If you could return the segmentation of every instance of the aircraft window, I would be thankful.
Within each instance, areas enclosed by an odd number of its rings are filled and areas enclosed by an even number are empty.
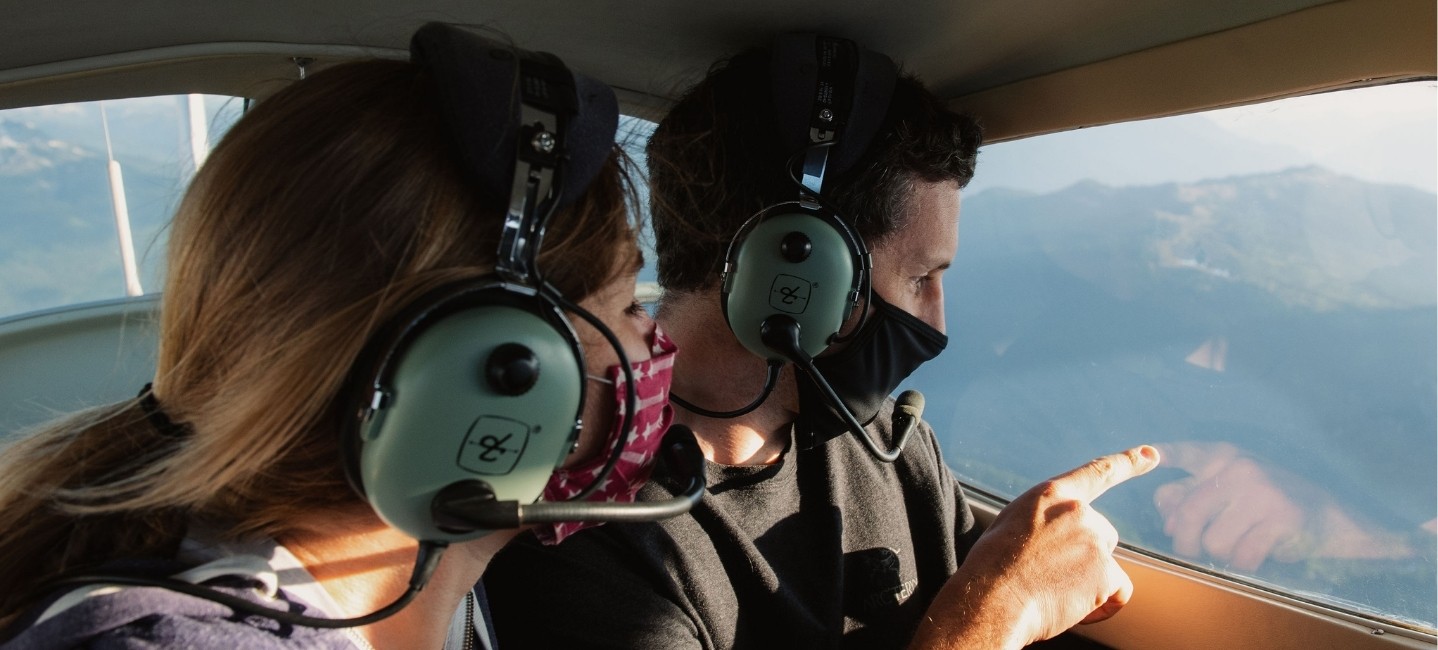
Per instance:
[[[635,213],[642,221],[639,239],[645,262],[637,277],[636,300],[652,309],[660,293],[657,282],[656,257],[653,247],[652,229],[649,225],[649,194],[647,180],[647,157],[644,149],[657,124],[646,119],[625,115],[620,118],[616,139],[633,163],[632,176],[639,204],[633,207]]]
[[[981,151],[976,179],[963,194],[959,254],[944,280],[951,346],[906,383],[928,395],[926,414],[963,482],[1005,499],[1089,458],[1148,442],[1160,446],[1165,467],[1115,488],[1095,503],[1130,545],[1186,564],[1330,607],[1430,631],[1435,627],[1435,430],[1435,331],[1435,231],[1438,227],[1435,83],[1421,82],[1320,94],[1207,113],[1087,129],[989,146]]]
[[[239,116],[243,103],[233,98],[195,95],[125,99],[0,110],[0,279],[0,318],[42,309],[156,291],[161,287],[167,224],[199,160]],[[126,208],[133,274],[126,273],[117,204]]]

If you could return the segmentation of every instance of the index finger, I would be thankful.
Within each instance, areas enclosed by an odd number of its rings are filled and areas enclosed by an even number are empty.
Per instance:
[[[1088,463],[1051,479],[1053,483],[1062,486],[1064,492],[1075,494],[1075,498],[1086,503],[1091,502],[1112,487],[1134,477],[1146,473],[1158,465],[1160,461],[1158,449],[1148,445],[1143,445],[1122,452],[1096,458]]]

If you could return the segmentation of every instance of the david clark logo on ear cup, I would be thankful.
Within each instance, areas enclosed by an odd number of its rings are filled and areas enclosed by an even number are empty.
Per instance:
[[[460,449],[457,464],[462,468],[477,474],[502,475],[509,473],[524,454],[529,438],[534,431],[524,422],[499,416],[481,416],[475,420]]]
[[[801,314],[808,308],[810,291],[815,284],[804,278],[786,274],[779,274],[775,279],[770,292],[770,307],[777,311],[789,314]]]

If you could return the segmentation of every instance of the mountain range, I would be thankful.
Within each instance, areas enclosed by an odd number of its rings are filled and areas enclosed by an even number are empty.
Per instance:
[[[950,348],[903,384],[926,393],[931,406],[924,414],[938,432],[951,464],[961,476],[1015,496],[1030,485],[1092,457],[1141,444],[1194,439],[1232,443],[1311,479],[1378,519],[1403,529],[1431,519],[1434,506],[1438,378],[1438,196],[1411,187],[1369,183],[1314,166],[1188,182],[1118,188],[1087,180],[1044,194],[993,187],[964,197],[958,254],[944,281]],[[1121,488],[1104,501],[1117,521],[1144,522],[1152,510],[1147,490]]]
[[[961,216],[959,264],[1014,264],[1017,259],[1040,256],[1119,295],[1165,275],[1187,276],[1194,285],[1239,284],[1260,288],[1284,303],[1321,311],[1343,307],[1400,308],[1435,304],[1438,196],[1406,186],[1368,183],[1312,166],[1184,183],[1166,183],[1132,187],[1115,187],[1084,180],[1061,190],[1039,194],[992,188],[965,199]]]

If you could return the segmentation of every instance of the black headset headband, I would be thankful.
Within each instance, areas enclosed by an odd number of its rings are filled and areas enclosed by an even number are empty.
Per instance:
[[[533,285],[537,282],[536,260],[548,215],[578,200],[612,152],[618,117],[617,100],[608,86],[592,78],[570,71],[555,55],[527,51],[481,37],[473,29],[433,22],[417,31],[410,42],[412,59],[435,73],[438,101],[449,132],[456,138],[460,159],[484,198],[508,202],[496,270],[505,280]],[[515,129],[495,129],[495,124],[514,124]]]
[[[897,79],[897,67],[886,55],[861,48],[850,40],[810,34],[786,34],[776,40],[772,48],[770,69],[771,91],[783,150],[796,153],[817,143],[834,142],[828,153],[828,173],[841,173],[854,165],[882,126]]]

